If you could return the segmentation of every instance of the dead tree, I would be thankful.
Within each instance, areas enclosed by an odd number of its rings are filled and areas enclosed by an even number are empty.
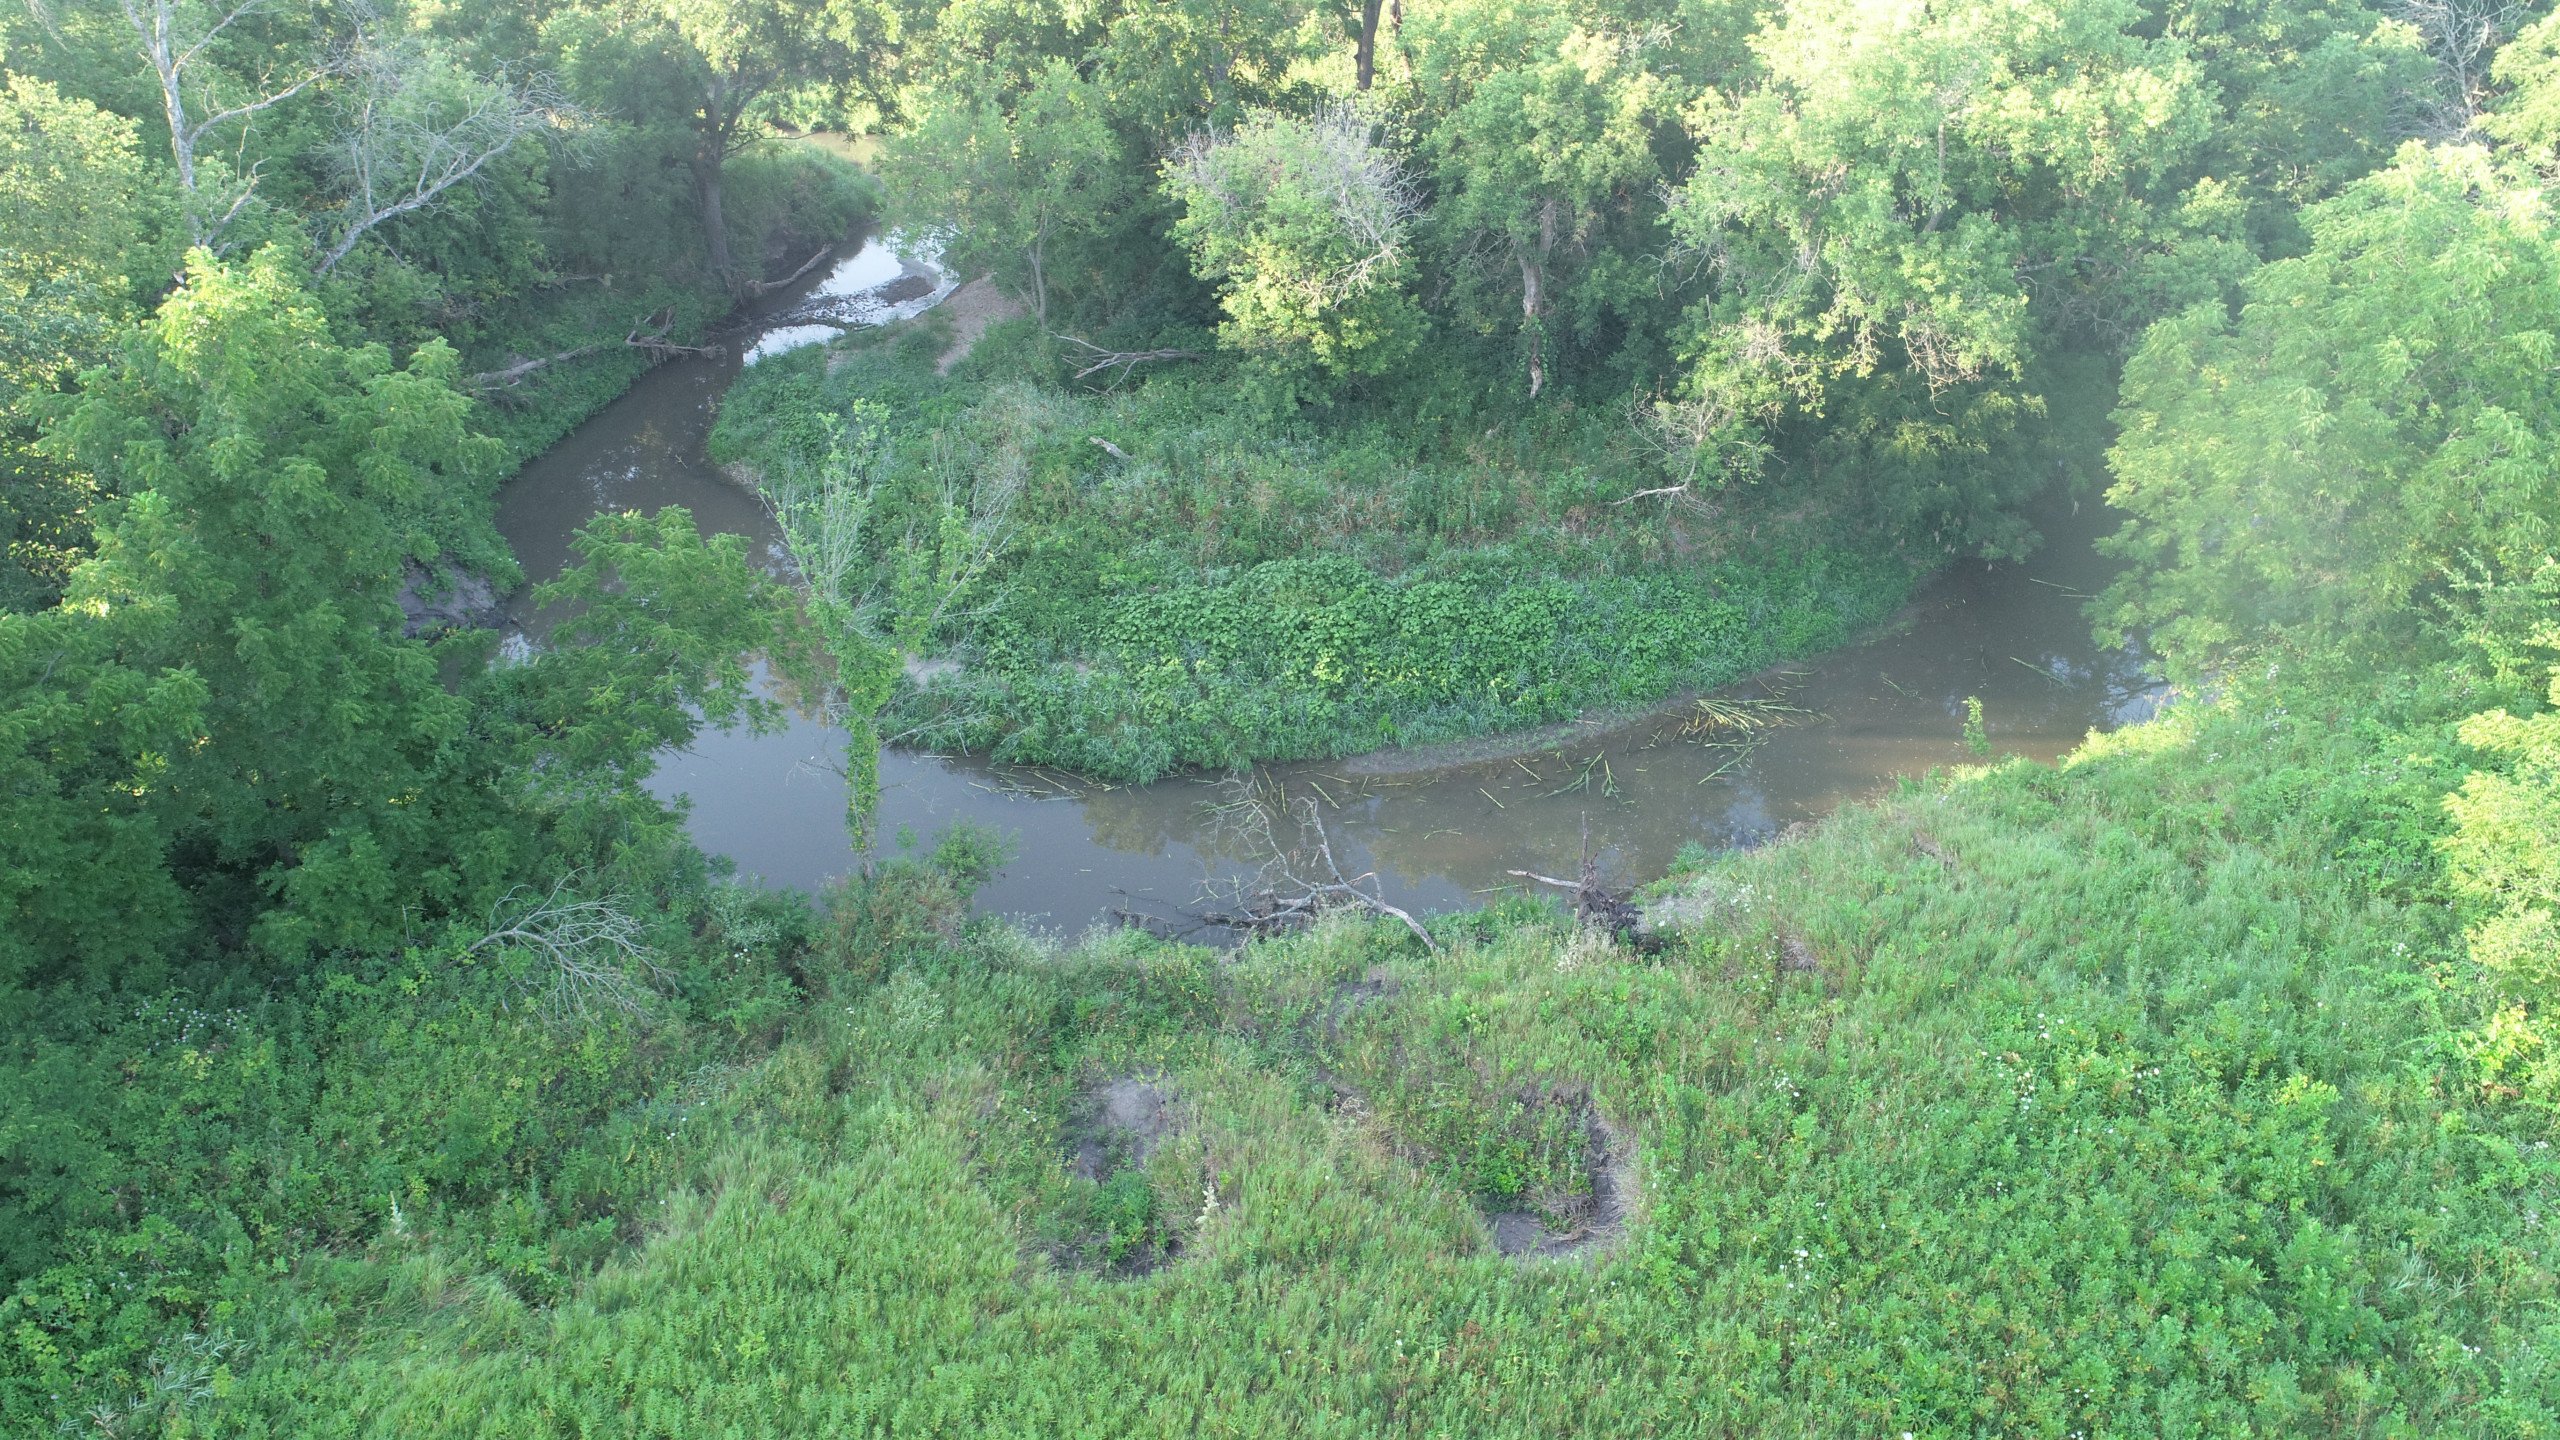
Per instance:
[[[519,81],[502,72],[487,78],[467,74],[412,44],[368,43],[352,48],[339,68],[356,78],[340,160],[348,191],[334,240],[315,267],[326,276],[372,231],[393,219],[431,207],[450,189],[470,181],[525,139],[576,123],[578,113],[549,74],[536,73]]]
[[[157,83],[191,244],[215,247],[221,234],[253,198],[258,180],[257,165],[229,181],[223,192],[208,196],[200,163],[205,142],[216,129],[237,123],[244,129],[253,117],[298,95],[330,74],[331,66],[318,63],[283,80],[264,74],[251,85],[249,98],[227,105],[213,98],[210,85],[198,73],[211,65],[206,50],[234,24],[268,10],[271,0],[248,0],[202,9],[179,0],[118,0],[118,5]]]
[[[1236,781],[1242,793],[1216,811],[1231,833],[1260,864],[1257,874],[1231,887],[1229,910],[1203,910],[1201,919],[1245,935],[1282,933],[1303,928],[1331,910],[1354,909],[1397,921],[1428,950],[1437,954],[1437,944],[1413,914],[1385,900],[1376,871],[1347,875],[1335,855],[1314,798],[1289,799],[1276,782]],[[1295,827],[1295,841],[1283,841],[1280,830],[1285,823]]]
[[[570,890],[571,878],[564,878],[544,894],[519,885],[493,906],[489,931],[466,948],[466,956],[514,949],[535,959],[534,971],[519,982],[519,992],[550,1020],[584,1019],[600,1008],[636,1015],[645,1011],[653,986],[672,979],[672,972],[655,960],[645,942],[643,926],[612,898],[580,899]]]

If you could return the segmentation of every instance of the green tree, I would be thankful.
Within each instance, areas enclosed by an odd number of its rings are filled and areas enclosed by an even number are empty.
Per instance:
[[[1380,373],[1410,351],[1420,326],[1419,311],[1401,286],[1411,261],[1410,230],[1419,202],[1399,160],[1374,141],[1368,122],[1340,106],[1303,119],[1264,111],[1225,135],[1198,137],[1165,163],[1164,188],[1183,208],[1173,230],[1201,278],[1216,282],[1226,317],[1221,340],[1284,374],[1311,373],[1331,379]]]
[[[2410,147],[2395,166],[2306,213],[2311,253],[2265,266],[2247,280],[2243,307],[2199,306],[2156,325],[2125,369],[2110,498],[2131,517],[2110,547],[2130,564],[2099,605],[2105,627],[2119,634],[2146,630],[2177,676],[2193,679],[2247,648],[2373,654],[2410,643],[2435,602],[2461,599],[2450,579],[2484,566],[2495,579],[2528,576],[2553,549],[2560,497],[2551,439],[2560,420],[2553,337],[2560,332],[2560,251],[2538,194],[2510,186],[2481,149]]]
[[[741,654],[784,652],[788,607],[731,536],[705,542],[683,513],[599,519],[579,542],[584,561],[548,593],[572,608],[554,643],[525,662],[491,666],[486,634],[433,642],[405,637],[397,590],[418,564],[449,557],[502,576],[512,569],[485,516],[495,443],[472,432],[450,349],[431,344],[400,366],[377,346],[340,346],[282,254],[229,266],[198,250],[179,289],[111,367],[93,372],[55,444],[117,491],[61,607],[0,620],[1,912],[11,917],[0,959],[14,974],[133,966],[188,941],[288,960],[323,950],[380,950],[439,917],[479,913],[505,887],[663,853],[676,837],[665,811],[639,788],[658,752],[708,723],[757,718]]]
[[[1587,326],[1606,308],[1622,308],[1652,290],[1637,255],[1661,179],[1657,131],[1672,114],[1674,89],[1645,65],[1649,37],[1584,26],[1565,8],[1477,4],[1427,12],[1407,34],[1425,124],[1421,147],[1437,189],[1429,223],[1454,261],[1489,251],[1487,287],[1514,310],[1532,400],[1545,388],[1555,315]]]
[[[733,287],[749,279],[732,253],[725,181],[730,161],[768,136],[774,110],[792,91],[824,82],[838,82],[869,62],[882,17],[856,0],[615,0],[598,8],[564,12],[550,32],[582,97],[645,129],[673,123],[685,133],[682,145],[669,147],[690,176],[711,271]]]
[[[0,74],[0,236],[0,383],[0,610],[36,609],[56,598],[86,540],[85,512],[93,487],[77,469],[39,454],[34,444],[40,410],[79,370],[103,360],[134,309],[130,276],[144,264],[151,209],[133,124],[26,76]]]
[[[148,676],[187,672],[203,690],[200,733],[172,751],[147,803],[212,927],[243,925],[273,887],[309,871],[317,848],[341,847],[416,796],[467,719],[425,646],[396,643],[402,622],[396,598],[406,567],[452,553],[500,574],[510,567],[484,516],[496,447],[468,430],[469,400],[452,387],[453,352],[432,344],[402,367],[377,347],[341,348],[279,252],[233,267],[196,251],[186,281],[112,368],[93,374],[58,440],[61,452],[121,497],[105,507],[96,554],[75,576],[64,606],[118,627],[122,663]]]
[[[2496,54],[2492,75],[2507,90],[2492,113],[2482,118],[2482,127],[2510,147],[2536,169],[2548,173],[2560,166],[2560,15],[2553,15],[2529,26]]]
[[[1242,124],[1252,110],[1279,107],[1304,93],[1294,69],[1311,54],[1310,7],[1302,0],[1166,0],[1115,7],[1102,40],[1083,61],[1111,99],[1114,117],[1135,129],[1144,147],[1159,155],[1175,151],[1195,134]]]
[[[985,263],[1028,302],[1046,326],[1054,287],[1091,271],[1095,248],[1114,232],[1131,195],[1130,170],[1103,112],[1103,96],[1065,61],[1052,59],[1006,107],[995,94],[933,110],[887,148],[882,173],[901,208],[917,222],[951,231],[950,259],[973,268]]]
[[[1740,96],[1708,95],[1691,110],[1698,168],[1674,202],[1672,224],[1686,259],[1711,277],[1688,346],[1687,400],[1711,412],[1820,418],[1812,439],[1825,462],[1875,475],[1887,514],[1938,546],[2003,548],[2016,538],[2000,512],[2051,471],[2004,460],[2001,450],[2022,422],[2042,410],[2031,379],[2045,336],[2128,337],[2155,313],[2212,296],[2246,267],[2236,204],[2191,168],[2214,123],[2212,100],[2179,43],[2153,36],[2138,5],[2086,0],[2056,9],[2001,0],[1889,10],[1843,2],[1797,6],[1753,42],[1767,81]]]

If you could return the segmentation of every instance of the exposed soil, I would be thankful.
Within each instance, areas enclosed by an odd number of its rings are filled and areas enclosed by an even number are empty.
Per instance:
[[[1624,1238],[1639,1184],[1634,1165],[1634,1139],[1609,1125],[1583,1091],[1552,1091],[1543,1103],[1569,1106],[1578,1111],[1587,1147],[1585,1162],[1591,1186],[1588,1195],[1536,1195],[1536,1210],[1486,1211],[1487,1226],[1496,1252],[1525,1262],[1573,1257],[1612,1248]]]
[[[1071,1172],[1092,1188],[1082,1190],[1067,1218],[1068,1234],[1050,1254],[1056,1262],[1110,1279],[1132,1279],[1147,1275],[1179,1258],[1180,1237],[1169,1224],[1144,1167],[1163,1144],[1181,1133],[1182,1123],[1174,1091],[1158,1077],[1120,1076],[1086,1087],[1070,1110],[1064,1132]]]
[[[1171,1108],[1172,1091],[1158,1080],[1122,1076],[1087,1089],[1071,1117],[1067,1132],[1074,1149],[1073,1171],[1080,1179],[1101,1182],[1120,1169],[1142,1166],[1164,1140],[1179,1127]]]
[[[1338,1038],[1341,1026],[1350,1016],[1366,1006],[1387,1000],[1399,993],[1402,984],[1384,970],[1373,968],[1361,980],[1337,986],[1323,1016],[1323,1032],[1328,1040]]]
[[[1000,290],[989,275],[966,282],[936,308],[951,319],[952,340],[937,362],[937,373],[947,374],[962,361],[991,326],[1024,313],[1021,304]]]

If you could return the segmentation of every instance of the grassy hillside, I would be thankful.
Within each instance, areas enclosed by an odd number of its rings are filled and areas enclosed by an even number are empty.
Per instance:
[[[2482,1090],[2459,1041],[2483,1005],[2440,901],[2436,841],[2457,716],[2499,698],[2450,685],[2367,701],[2362,720],[2259,703],[2192,709],[2093,743],[2058,769],[2019,764],[1921,781],[1779,844],[1668,881],[1688,924],[1668,951],[1639,954],[1526,899],[1435,922],[1437,956],[1398,930],[1349,921],[1226,955],[1114,933],[1065,949],[955,909],[977,855],[895,870],[850,893],[796,961],[807,999],[709,1064],[706,1024],[659,1030],[574,1144],[604,1169],[669,1182],[596,1184],[592,1253],[546,1270],[452,1238],[570,1185],[580,1168],[542,1166],[434,1222],[423,1205],[318,1249],[250,1229],[206,1283],[199,1346],[229,1346],[183,1410],[193,1433],[303,1435],[1126,1434],[2549,1435],[2555,1422],[2553,1212],[2560,1184],[2541,1119]],[[402,1102],[413,1135],[486,1122],[454,1103],[480,1082],[456,1072]],[[321,1055],[333,1092],[397,1062],[377,1049]],[[19,1367],[45,1317],[9,1301]],[[1561,1253],[1503,1255],[1496,1230]]]

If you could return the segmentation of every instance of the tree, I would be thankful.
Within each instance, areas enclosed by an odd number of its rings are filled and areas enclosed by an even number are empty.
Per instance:
[[[520,79],[503,72],[491,77],[476,76],[431,48],[412,40],[370,38],[343,63],[352,84],[344,105],[346,126],[337,157],[347,193],[316,268],[325,276],[380,225],[431,208],[453,187],[473,181],[486,167],[526,141],[577,125],[579,117],[551,77],[538,71]]]
[[[1164,186],[1183,209],[1174,231],[1201,278],[1217,282],[1227,319],[1220,332],[1225,343],[1284,370],[1307,369],[1333,377],[1379,373],[1411,347],[1420,314],[1402,288],[1418,197],[1398,159],[1374,142],[1369,125],[1346,107],[1335,106],[1305,120],[1264,111],[1227,134],[1198,136],[1165,162]]]
[[[85,513],[94,489],[80,472],[38,453],[34,444],[41,409],[81,369],[104,360],[120,325],[133,317],[131,274],[143,264],[142,239],[150,207],[133,124],[27,77],[0,74],[0,234],[9,237],[0,248],[0,477],[0,610],[37,609],[57,596],[85,542]]]
[[[1670,116],[1672,89],[1644,66],[1647,37],[1585,29],[1561,9],[1477,5],[1428,12],[1411,37],[1420,107],[1427,118],[1421,147],[1438,187],[1430,222],[1453,261],[1491,249],[1510,284],[1532,400],[1545,388],[1557,291],[1596,272],[1623,282],[1622,251],[1594,243],[1610,220],[1650,219],[1661,172],[1655,149],[1657,124]],[[1606,282],[1567,296],[1567,313],[1597,311],[1613,299]]]
[[[2409,147],[2396,165],[2307,212],[2311,253],[2265,266],[2248,279],[2239,313],[2201,305],[2156,325],[2125,369],[2110,497],[2130,518],[2110,548],[2129,563],[2098,609],[2115,634],[2145,631],[2177,676],[2192,680],[2252,648],[2374,655],[2410,643],[2434,605],[2460,601],[2452,579],[2480,567],[2505,580],[2531,574],[2552,552],[2560,522],[2560,383],[2552,369],[2560,319],[2560,251],[2539,194],[2510,185],[2479,149]]]
[[[116,0],[133,39],[155,79],[191,244],[219,249],[225,231],[255,196],[259,180],[259,162],[239,171],[207,149],[225,131],[236,136],[235,149],[246,150],[246,132],[256,117],[323,81],[332,66],[320,56],[287,58],[281,67],[244,80],[218,66],[219,45],[234,28],[273,9],[276,0],[241,0],[207,5],[197,0]]]
[[[2560,167],[2560,15],[2553,15],[2528,27],[2496,55],[2492,75],[2507,90],[2491,113],[2482,118],[2482,127],[2535,169],[2548,175]]]
[[[951,232],[951,259],[966,262],[984,256],[1012,288],[1027,298],[1043,326],[1049,322],[1051,291],[1064,263],[1077,271],[1088,249],[1112,233],[1129,196],[1128,169],[1116,137],[1102,114],[1102,96],[1064,61],[1052,59],[1008,109],[992,95],[935,109],[889,147],[883,169],[891,191],[918,221]]]
[[[1998,512],[2050,472],[1995,463],[2004,440],[2041,407],[2028,380],[2046,336],[2125,337],[2162,309],[2214,295],[2245,266],[2237,206],[2191,167],[2214,122],[2211,101],[2178,43],[2146,36],[2138,7],[2095,0],[2051,10],[2010,0],[1965,0],[1952,6],[1883,9],[1846,3],[1797,6],[1753,43],[1768,77],[1763,87],[1731,99],[1710,95],[1691,111],[1699,165],[1672,204],[1681,258],[1709,278],[1688,345],[1692,395],[1782,397],[1792,416],[1819,417],[1832,463],[1874,475],[1890,514],[1945,548],[2014,543]]]
[[[424,646],[401,644],[396,594],[405,565],[455,552],[502,574],[507,561],[484,516],[495,445],[470,433],[450,349],[431,344],[402,367],[376,347],[341,348],[277,251],[235,268],[195,251],[186,282],[111,369],[93,374],[59,438],[62,451],[122,497],[106,506],[95,556],[76,573],[64,606],[117,627],[121,663],[149,677],[186,672],[203,691],[199,734],[167,756],[148,804],[214,924],[245,923],[260,891],[312,862],[314,850],[386,821],[427,783],[466,715]]]
[[[1238,125],[1253,110],[1281,107],[1302,94],[1293,69],[1313,52],[1308,0],[1164,0],[1118,7],[1100,45],[1080,61],[1110,98],[1113,115],[1137,131],[1145,148],[1158,155],[1177,150],[1196,133]]]
[[[724,186],[726,167],[738,154],[766,137],[769,112],[782,96],[796,87],[840,79],[865,60],[873,14],[854,0],[617,0],[602,9],[565,14],[555,35],[588,92],[639,125],[672,118],[688,135],[683,161],[692,179],[710,269],[733,289],[747,279],[731,252]]]
[[[828,418],[823,456],[794,455],[762,479],[806,587],[806,604],[832,665],[839,700],[831,713],[847,734],[848,826],[857,849],[868,845],[879,792],[880,713],[890,700],[904,664],[981,585],[1010,540],[1010,511],[1020,483],[997,476],[978,477],[967,494],[944,492],[903,533],[883,532],[881,494],[894,462],[888,426],[877,408],[859,401],[846,419]]]

